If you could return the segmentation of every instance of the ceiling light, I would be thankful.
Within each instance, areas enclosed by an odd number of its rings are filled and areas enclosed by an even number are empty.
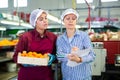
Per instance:
[[[0,26],[0,31],[6,31],[6,28],[2,26]]]
[[[56,17],[49,14],[47,15],[49,16],[47,16],[49,20],[51,20],[60,24],[61,24],[61,20]]]
[[[0,23],[4,24],[13,25],[19,25],[19,22],[8,21],[6,20],[1,20]]]

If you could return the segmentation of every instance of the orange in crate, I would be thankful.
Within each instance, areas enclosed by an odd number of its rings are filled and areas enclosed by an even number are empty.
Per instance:
[[[23,64],[29,64],[41,66],[47,66],[48,65],[49,57],[47,53],[44,54],[35,52],[28,51],[30,52],[23,51],[22,53],[18,53],[18,63]]]
[[[28,53],[25,51],[24,50],[21,54],[21,56],[25,57],[29,57],[40,58],[44,58],[48,57],[48,54],[46,52],[45,54],[34,52],[29,51]]]

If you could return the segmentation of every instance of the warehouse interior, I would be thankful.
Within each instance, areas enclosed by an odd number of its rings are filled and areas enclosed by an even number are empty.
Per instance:
[[[17,80],[17,73],[19,69],[19,68],[14,62],[12,58],[14,51],[15,46],[19,40],[17,34],[21,32],[25,32],[34,29],[29,23],[29,19],[31,11],[38,8],[41,8],[49,12],[48,18],[49,22],[48,30],[54,32],[57,36],[61,35],[64,31],[65,29],[63,24],[61,20],[60,21],[60,16],[64,10],[68,8],[72,8],[76,9],[80,16],[77,23],[76,27],[80,30],[86,31],[89,35],[92,42],[93,47],[96,54],[96,58],[94,62],[92,64],[91,62],[92,68],[92,80],[120,80],[120,0],[0,0],[0,80]],[[55,72],[55,80],[61,80],[60,64],[53,64],[53,69]]]

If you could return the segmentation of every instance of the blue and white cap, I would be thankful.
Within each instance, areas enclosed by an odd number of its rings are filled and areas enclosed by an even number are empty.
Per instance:
[[[44,11],[47,15],[47,12],[41,9],[36,9],[32,11],[30,15],[30,24],[34,27],[35,27],[37,19]]]
[[[64,17],[69,14],[73,14],[76,15],[78,21],[79,16],[78,12],[75,10],[71,8],[69,9],[67,9],[62,13],[61,18],[62,22],[64,18]]]

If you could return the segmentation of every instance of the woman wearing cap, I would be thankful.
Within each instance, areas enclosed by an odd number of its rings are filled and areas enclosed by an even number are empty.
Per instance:
[[[55,48],[56,40],[57,36],[51,32],[50,32],[46,30],[48,26],[47,12],[41,9],[36,9],[32,11],[30,17],[30,23],[34,28],[33,30],[26,32],[22,35],[20,36],[18,44],[17,44],[15,52],[14,57],[13,57],[15,62],[17,63],[17,60],[18,52],[27,51],[27,52],[32,51],[30,52],[44,53],[42,54],[47,53],[51,53],[49,54],[51,58],[50,59],[49,63],[48,64],[50,65],[46,66],[40,66],[32,65],[22,64],[18,64],[20,67],[20,69],[18,73],[18,80],[53,80],[53,73],[51,67],[52,66],[50,66],[53,61],[55,57],[54,54],[55,56],[56,46]]]
[[[89,37],[88,34],[82,31],[76,29],[76,26],[75,28],[79,15],[74,9],[68,9],[66,10],[65,10],[61,16],[61,20],[62,20],[66,29],[66,31],[62,34],[64,35],[59,36],[57,39],[56,48],[57,46],[57,57],[59,61],[61,61],[62,76],[62,80],[91,80],[91,69],[90,62],[92,62],[94,60],[95,56],[94,52],[92,50],[91,42]],[[89,51],[88,55],[84,56],[79,56],[78,57],[79,51],[76,55],[74,51],[87,49],[90,48],[90,53]],[[76,66],[72,65],[68,65],[68,61],[72,61],[73,63],[77,63],[77,65]]]

